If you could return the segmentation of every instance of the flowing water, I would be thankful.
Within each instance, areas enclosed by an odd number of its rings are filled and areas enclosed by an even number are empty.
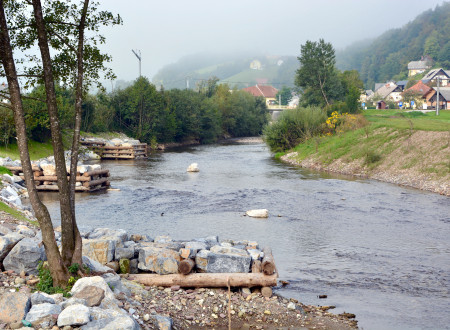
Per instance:
[[[105,227],[126,229],[133,233],[144,233],[153,236],[167,234],[176,239],[188,239],[216,235],[221,239],[240,239],[257,240],[262,246],[271,245],[281,279],[291,282],[287,287],[276,289],[279,294],[297,299],[305,304],[335,305],[334,313],[349,312],[356,314],[359,326],[366,329],[441,329],[450,327],[449,307],[450,303],[450,199],[444,196],[370,180],[352,179],[300,169],[274,160],[264,144],[198,146],[154,154],[148,160],[130,161],[105,161],[101,164],[110,170],[112,187],[121,189],[102,193],[77,195],[77,218],[81,227]],[[255,219],[243,216],[247,209],[267,208],[271,214],[267,220]],[[55,193],[42,194],[54,218],[59,220],[59,210]],[[191,162],[198,162],[200,173],[187,173],[186,169]],[[328,299],[317,299],[322,294],[328,295]]]

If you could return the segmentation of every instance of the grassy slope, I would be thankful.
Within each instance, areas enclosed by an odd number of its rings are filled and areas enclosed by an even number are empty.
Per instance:
[[[34,141],[29,141],[30,156],[32,160],[37,160],[52,155],[53,149],[51,143],[41,143]],[[17,144],[11,144],[6,147],[0,144],[0,157],[9,157],[12,159],[18,159],[20,158]]]
[[[419,187],[428,184],[424,181],[433,181],[447,191],[450,180],[450,110],[441,111],[440,116],[430,113],[416,117],[413,115],[405,114],[411,117],[402,117],[398,115],[398,110],[386,111],[369,110],[364,113],[370,123],[368,127],[336,136],[313,138],[293,149],[297,154],[291,154],[290,160],[303,166],[347,174],[363,175],[391,182],[401,183]],[[411,183],[414,179],[418,182]],[[276,156],[281,157],[282,153]]]

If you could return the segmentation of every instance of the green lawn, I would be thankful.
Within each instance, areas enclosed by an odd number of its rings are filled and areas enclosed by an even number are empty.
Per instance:
[[[4,203],[2,202],[0,202],[0,211],[4,211],[4,212],[8,213],[17,219],[23,221],[30,223],[37,226],[38,224],[38,222],[37,221],[33,221],[27,218],[20,212],[10,207]]]
[[[436,116],[435,112],[429,112],[425,113],[417,112],[408,112],[400,110],[365,110],[363,113],[366,118],[375,126],[380,127],[390,127],[400,129],[409,129],[431,131],[450,131],[450,110],[441,110],[439,116]]]
[[[53,154],[53,149],[51,143],[41,143],[34,141],[30,140],[28,144],[30,153],[31,160],[37,160],[41,158],[47,157]],[[20,159],[20,156],[17,144],[9,144],[7,148],[6,146],[0,145],[0,157],[9,157],[12,159],[16,160]]]

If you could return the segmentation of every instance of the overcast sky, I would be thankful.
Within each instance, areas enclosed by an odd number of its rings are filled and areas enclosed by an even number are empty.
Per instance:
[[[175,62],[183,56],[202,52],[220,52],[232,50],[242,50],[275,55],[299,55],[300,45],[307,40],[316,40],[323,38],[337,49],[341,49],[356,41],[377,36],[390,29],[400,27],[412,20],[422,12],[443,3],[443,0],[267,0],[190,0],[148,1],[127,0],[105,0],[101,3],[103,8],[120,14],[123,19],[123,25],[102,30],[107,38],[105,50],[113,56],[112,67],[119,79],[134,80],[138,74],[138,62],[130,49],[140,49],[142,54],[142,74],[151,79],[164,65]]]

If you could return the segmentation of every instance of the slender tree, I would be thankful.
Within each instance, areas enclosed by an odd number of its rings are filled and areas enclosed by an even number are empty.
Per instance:
[[[49,213],[35,195],[33,205],[43,232],[43,239],[55,285],[63,286],[67,284],[68,274],[67,267],[74,263],[81,264],[81,238],[76,224],[75,211],[75,180],[78,156],[82,108],[82,103],[86,87],[84,81],[84,76],[86,72],[91,79],[96,79],[103,68],[103,62],[109,60],[109,56],[100,53],[96,45],[105,41],[100,35],[86,39],[84,30],[98,31],[98,26],[121,23],[120,16],[114,17],[111,13],[97,10],[98,3],[89,4],[89,0],[84,0],[79,6],[72,1],[48,0],[44,9],[40,0],[32,0],[32,16],[27,10],[29,1],[1,1],[1,8],[3,15],[1,49],[2,59],[9,59],[2,63],[8,79],[10,94],[16,96],[10,100],[15,110],[16,129],[25,130],[24,116],[16,68],[9,64],[14,62],[11,44],[22,50],[28,50],[33,47],[37,38],[41,61],[40,65],[25,68],[28,85],[43,83],[45,87],[46,101],[50,125],[60,200],[62,235],[62,256],[58,251],[55,240]],[[75,90],[75,113],[70,172],[71,180],[67,182],[67,172],[55,88],[56,80],[72,84]],[[29,173],[24,172],[29,190],[34,191],[35,187],[30,164]],[[22,164],[27,163],[26,135],[19,144],[20,154],[26,154]],[[10,15],[9,22],[14,28],[9,27],[5,11],[5,2]],[[51,49],[57,50],[56,55],[52,58],[50,54]],[[14,35],[13,43],[9,37],[10,30]],[[44,228],[52,231],[44,236]],[[38,62],[38,58],[34,55],[29,56]]]

